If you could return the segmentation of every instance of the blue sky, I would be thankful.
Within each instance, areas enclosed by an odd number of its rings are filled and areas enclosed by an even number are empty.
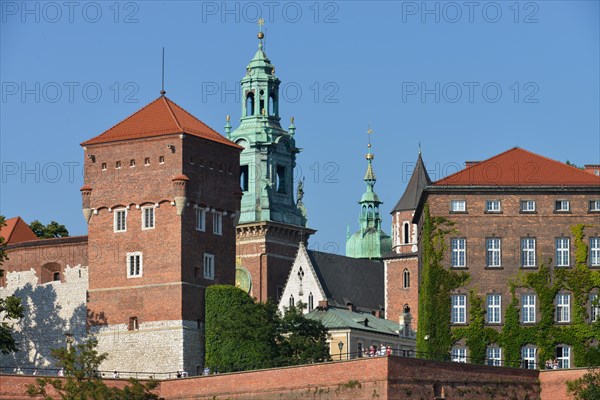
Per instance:
[[[306,176],[304,199],[311,227],[319,231],[311,241],[311,248],[344,254],[346,225],[357,231],[358,201],[365,188],[364,181],[367,126],[371,124],[377,192],[384,202],[384,229],[390,233],[390,211],[403,192],[421,144],[424,160],[434,180],[463,167],[465,160],[483,160],[516,145],[558,160],[584,164],[600,163],[599,88],[599,3],[595,1],[493,2],[380,1],[298,2],[145,1],[135,2],[25,2],[1,1],[0,42],[0,149],[1,175],[0,214],[47,222],[53,219],[65,224],[72,234],[86,234],[86,226],[81,213],[82,151],[79,143],[99,134],[159,96],[162,46],[166,48],[166,95],[221,133],[228,113],[235,127],[240,114],[238,83],[257,47],[256,20],[260,14],[266,21],[266,49],[285,90],[280,110],[284,127],[294,115],[297,144],[305,150],[299,155],[296,176]]]

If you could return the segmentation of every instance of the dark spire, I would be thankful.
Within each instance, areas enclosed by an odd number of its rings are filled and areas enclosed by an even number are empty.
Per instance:
[[[425,187],[431,184],[431,181],[423,162],[421,152],[419,152],[415,168],[410,179],[402,196],[394,208],[392,212],[407,210],[414,210],[417,206],[423,191]]]

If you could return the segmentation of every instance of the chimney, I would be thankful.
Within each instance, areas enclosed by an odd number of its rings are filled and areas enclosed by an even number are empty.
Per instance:
[[[320,300],[318,303],[318,308],[320,308],[324,310],[327,310],[328,308],[328,300]]]
[[[465,167],[468,168],[473,166],[481,162],[479,161],[465,161]]]
[[[584,166],[584,171],[597,176],[600,176],[600,165],[598,164],[587,164],[585,165]]]

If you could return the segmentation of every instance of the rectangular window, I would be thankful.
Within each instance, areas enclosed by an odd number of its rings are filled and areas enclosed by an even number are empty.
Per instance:
[[[600,313],[600,304],[598,296],[598,294],[591,294],[590,297],[590,322],[596,322]]]
[[[532,369],[536,369],[537,365],[536,360],[537,353],[537,349],[538,348],[529,346],[527,347],[523,347],[522,350],[522,354],[523,368]]]
[[[527,294],[522,296],[522,303],[521,314],[523,323],[536,323],[536,294]]]
[[[203,231],[205,231],[206,211],[204,208],[196,208],[196,230]]]
[[[150,165],[150,158],[145,158],[144,161],[144,165],[146,166]]]
[[[488,323],[501,323],[501,295],[497,294],[487,295],[487,315]]]
[[[466,267],[466,239],[462,238],[451,239],[451,266],[455,268],[459,268]]]
[[[242,191],[248,191],[249,187],[249,166],[247,165],[244,165],[240,166],[240,186]]]
[[[570,323],[570,294],[558,294],[556,297],[556,323]]]
[[[467,348],[461,347],[453,347],[451,350],[451,358],[452,362],[456,362],[465,363],[467,362],[466,349]]]
[[[131,159],[130,162],[130,167],[135,167],[136,165],[136,163],[134,159]]]
[[[222,233],[222,213],[220,212],[215,212],[213,215],[213,233],[219,235],[223,234]]]
[[[501,205],[500,200],[487,200],[486,203],[486,212],[500,212],[501,210]]]
[[[129,319],[128,330],[132,331],[133,330],[138,330],[139,328],[138,318],[136,317],[130,317]]]
[[[488,347],[486,351],[487,359],[487,365],[492,366],[501,366],[502,364],[501,352],[501,348],[497,347]]]
[[[121,161],[117,161],[115,164],[115,168],[118,169],[122,168],[121,167]]]
[[[591,200],[589,203],[589,211],[592,212],[600,212],[600,200]]]
[[[106,163],[103,163],[101,164],[101,168],[104,172],[107,168],[107,164]]]
[[[525,200],[521,201],[521,211],[524,212],[535,212],[536,210],[536,202],[533,200]]]
[[[165,160],[164,156],[159,156],[159,164],[164,164]]]
[[[143,267],[142,252],[133,252],[131,253],[127,253],[126,258],[127,256],[127,278],[136,277],[142,277]]]
[[[556,267],[568,267],[570,264],[569,250],[570,244],[570,238],[556,238]]]
[[[454,324],[462,324],[466,323],[466,295],[452,295],[451,298],[452,302],[451,321]]]
[[[564,346],[558,346],[557,349],[557,354],[558,368],[564,369],[565,368],[570,368],[570,360],[571,348],[570,346],[566,346],[562,345]]]
[[[600,266],[600,237],[594,237],[590,238],[590,265],[595,267]]]
[[[204,278],[207,279],[214,279],[215,268],[214,263],[214,256],[213,254],[205,253],[204,256]]]
[[[125,209],[119,209],[114,211],[114,232],[122,232],[126,231],[126,218],[127,210]]]
[[[466,201],[464,200],[452,200],[451,203],[451,209],[450,207],[451,212],[466,212]]]
[[[487,238],[486,241],[487,267],[497,267],[501,266],[501,238]]]
[[[523,267],[536,267],[536,238],[522,238],[521,241],[521,258]]]
[[[555,211],[560,212],[568,212],[570,209],[570,205],[568,200],[559,200],[555,201]]]
[[[279,193],[286,193],[286,170],[285,166],[277,166],[276,171],[276,191]]]
[[[151,207],[143,207],[142,210],[142,229],[153,229],[155,226],[155,210],[154,206],[149,206]]]

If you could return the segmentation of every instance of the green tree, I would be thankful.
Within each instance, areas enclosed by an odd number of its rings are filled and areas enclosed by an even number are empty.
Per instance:
[[[52,221],[46,225],[42,224],[39,220],[35,220],[29,224],[30,228],[38,238],[42,238],[44,239],[51,238],[68,237],[69,233],[65,226],[56,222],[57,221]]]
[[[580,378],[572,381],[566,381],[568,392],[573,395],[575,400],[600,400],[600,369],[592,369]]]
[[[320,362],[330,359],[329,348],[327,341],[328,334],[327,330],[320,321],[306,319],[303,313],[304,304],[298,302],[297,306],[287,308],[281,319],[281,328],[283,339],[280,345],[282,358],[291,362],[301,364],[311,362]]]
[[[97,374],[98,367],[108,357],[107,353],[99,354],[96,348],[98,343],[94,338],[69,348],[53,349],[52,356],[57,359],[56,366],[64,371],[65,378],[40,378],[36,380],[36,384],[32,384],[27,387],[27,393],[30,397],[41,396],[46,400],[53,399],[48,393],[48,386],[52,387],[59,395],[59,399],[70,400],[149,400],[158,399],[158,395],[152,393],[159,385],[158,381],[152,380],[146,383],[142,383],[132,377],[123,389],[115,388],[109,388]]]
[[[0,298],[0,315],[2,315],[2,319],[0,321],[0,353],[5,354],[18,351],[17,344],[12,335],[13,331],[12,324],[7,321],[19,319],[23,316],[23,309],[20,299],[14,296],[9,296],[5,298]],[[4,249],[5,243],[4,237],[0,236],[0,267],[8,257]],[[6,225],[4,216],[0,215],[0,228]],[[0,268],[0,279],[3,275],[4,271]]]

